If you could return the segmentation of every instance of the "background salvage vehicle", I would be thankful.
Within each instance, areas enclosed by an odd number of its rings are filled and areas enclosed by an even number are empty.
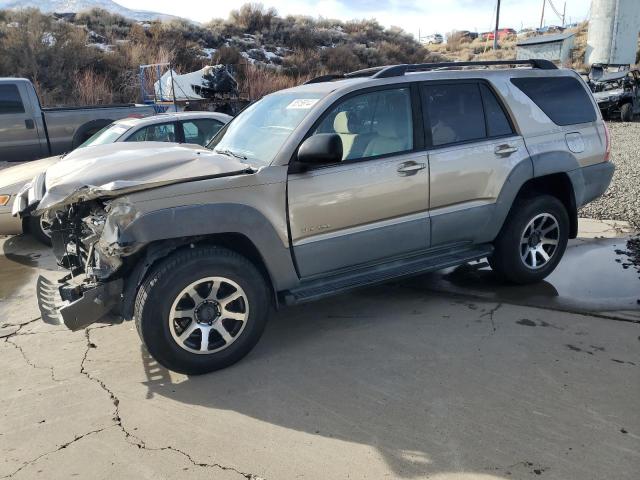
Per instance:
[[[590,81],[589,83],[602,114],[605,119],[619,119],[626,122],[633,121],[634,115],[640,114],[640,73],[637,69],[625,70],[613,72],[602,71],[598,69],[592,69],[589,76]]]
[[[560,70],[546,60],[397,65],[316,78],[301,86],[271,94],[244,110],[220,132],[206,149],[173,145],[164,149],[119,144],[81,163],[53,165],[20,199],[21,210],[35,209],[53,223],[54,253],[71,274],[56,285],[40,276],[37,289],[43,320],[79,330],[96,321],[132,318],[148,351],[162,365],[179,372],[198,374],[229,366],[247,354],[260,338],[272,307],[314,300],[358,287],[486,258],[497,275],[521,285],[542,280],[554,270],[564,253],[568,239],[577,236],[577,209],[604,193],[612,177],[608,132],[585,82],[572,70]],[[92,167],[102,161],[109,176]]]
[[[152,115],[156,112],[152,106],[129,104],[103,105],[80,107],[42,108],[33,85],[29,80],[20,78],[0,78],[0,161],[27,161],[65,153],[79,146],[95,133],[115,120],[127,117],[142,117]]]
[[[11,203],[21,188],[32,179],[62,158],[69,162],[92,157],[92,151],[83,148],[119,142],[170,142],[206,145],[232,117],[223,113],[209,112],[188,112],[184,113],[161,114],[139,119],[129,118],[117,121],[103,128],[88,139],[77,149],[65,156],[57,156],[21,164],[0,171],[0,235],[12,235],[28,232],[43,243],[50,245],[50,224],[38,216],[25,216],[21,218],[11,215]]]

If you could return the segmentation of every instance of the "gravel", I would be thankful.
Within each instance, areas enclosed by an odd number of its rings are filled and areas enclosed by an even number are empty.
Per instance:
[[[583,217],[604,220],[619,220],[626,221],[636,228],[640,230],[640,122],[627,123],[617,122],[608,122],[611,135],[612,147],[611,159],[617,168],[609,188],[601,198],[597,199],[580,210],[579,215]],[[16,164],[14,163],[0,161],[0,170]]]
[[[608,122],[612,145],[611,159],[617,168],[612,181],[604,195],[584,207],[580,210],[579,216],[604,220],[619,220],[626,221],[636,228],[640,229],[640,122],[627,123],[617,122]]]

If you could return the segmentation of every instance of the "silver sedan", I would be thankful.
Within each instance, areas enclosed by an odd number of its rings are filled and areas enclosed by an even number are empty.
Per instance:
[[[146,141],[199,144],[205,146],[216,135],[219,130],[231,120],[231,116],[216,112],[184,112],[157,115],[140,119],[129,118],[116,121],[99,131],[77,148],[83,148],[117,142],[142,142]],[[55,156],[48,158],[19,164],[0,171],[0,235],[13,235],[27,232],[46,244],[50,244],[48,225],[38,217],[29,217],[22,219],[12,216],[11,211],[12,200],[21,188],[39,174],[58,161],[63,156]],[[66,160],[71,160],[73,156],[73,152],[66,155]]]

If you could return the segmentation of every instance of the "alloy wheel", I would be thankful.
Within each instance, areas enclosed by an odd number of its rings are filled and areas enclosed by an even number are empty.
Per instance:
[[[527,268],[535,270],[542,268],[551,260],[557,249],[560,237],[560,228],[558,220],[551,214],[547,213],[543,213],[534,217],[526,226],[522,234],[520,244],[520,253],[521,259]]]
[[[246,325],[249,313],[249,305],[247,296],[243,289],[237,283],[230,279],[222,277],[207,277],[196,281],[187,286],[177,295],[172,305],[168,321],[171,334],[173,338],[180,347],[192,353],[201,354],[212,354],[228,348],[240,336]]]

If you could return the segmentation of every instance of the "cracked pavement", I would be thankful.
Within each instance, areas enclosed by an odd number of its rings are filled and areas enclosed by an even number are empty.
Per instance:
[[[223,479],[430,478],[438,480],[496,480],[512,478],[593,479],[635,479],[640,465],[640,417],[636,411],[640,390],[640,324],[607,306],[593,315],[542,303],[533,306],[519,305],[506,294],[484,299],[480,288],[471,284],[468,292],[443,293],[437,279],[421,277],[370,288],[319,302],[283,310],[273,317],[262,340],[247,358],[231,368],[205,376],[189,377],[164,370],[144,351],[132,324],[95,325],[76,333],[40,322],[33,294],[35,276],[40,272],[54,280],[59,274],[49,253],[26,237],[0,240],[0,356],[4,368],[0,384],[0,478],[208,478]]]

